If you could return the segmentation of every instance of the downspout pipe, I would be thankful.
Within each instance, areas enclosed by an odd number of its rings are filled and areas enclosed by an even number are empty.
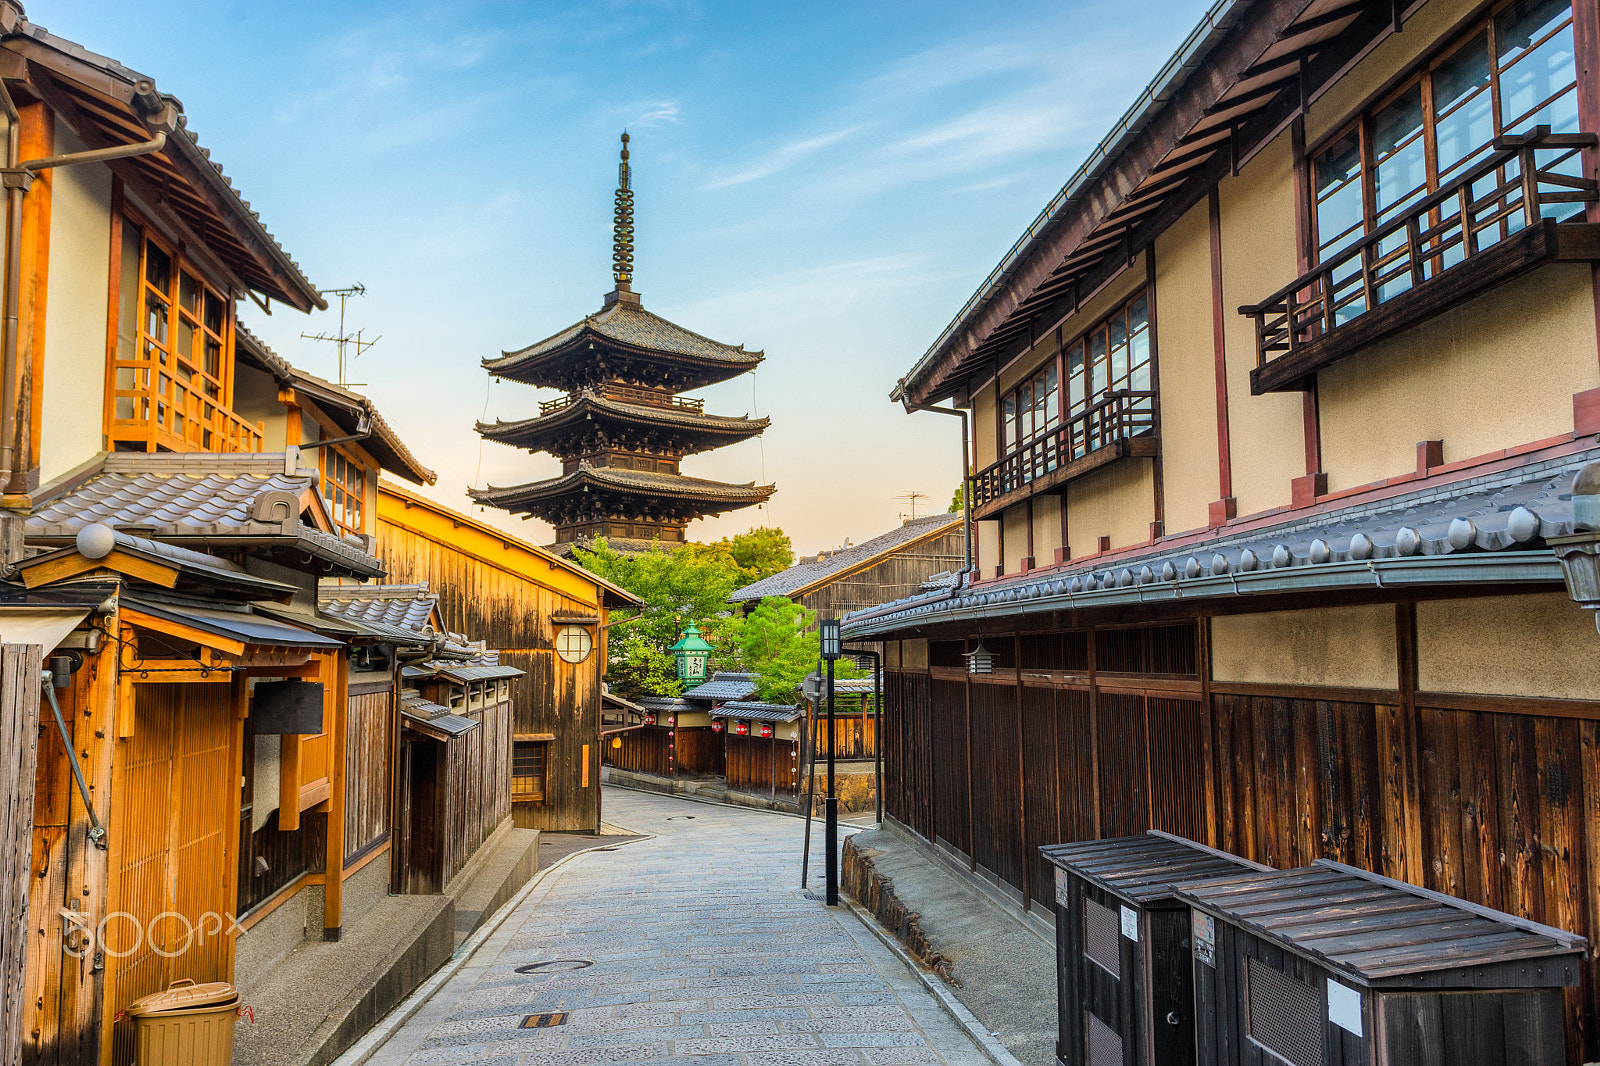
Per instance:
[[[959,417],[962,422],[962,489],[964,520],[964,566],[958,575],[957,587],[969,583],[974,569],[973,559],[971,494],[971,453],[969,413],[965,409],[940,407],[932,405],[912,403],[907,397],[904,388],[905,382],[902,378],[897,391],[906,413],[923,411]]]
[[[135,103],[152,116],[145,121],[154,134],[144,142],[47,157],[20,162],[20,115],[6,86],[0,79],[0,108],[8,119],[5,166],[0,169],[0,183],[5,188],[7,223],[4,292],[4,326],[0,338],[0,487],[8,492],[17,491],[18,457],[22,427],[18,409],[21,397],[19,333],[21,269],[20,251],[23,199],[39,171],[87,163],[102,163],[160,152],[176,129],[180,113],[176,104],[156,94],[153,83],[143,79],[135,85]]]

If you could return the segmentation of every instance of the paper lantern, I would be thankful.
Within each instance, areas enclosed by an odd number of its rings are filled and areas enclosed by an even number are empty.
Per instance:
[[[656,715],[652,713],[644,715],[644,724],[648,725],[652,725],[656,724]]]
[[[721,733],[724,728],[723,720],[717,719],[712,721],[712,731],[716,733]]]
[[[749,731],[749,726],[747,722],[736,722],[735,729],[735,733],[738,735],[748,735]]]
[[[773,728],[771,724],[762,724],[760,728],[760,736],[763,738],[771,738],[773,735]]]

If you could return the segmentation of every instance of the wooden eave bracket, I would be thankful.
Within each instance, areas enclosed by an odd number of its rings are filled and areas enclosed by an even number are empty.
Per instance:
[[[32,589],[84,574],[102,570],[168,588],[175,587],[180,573],[178,569],[153,562],[116,550],[101,559],[92,559],[76,554],[28,568],[23,573],[24,583],[27,588]]]
[[[244,658],[248,646],[240,641],[214,634],[199,628],[163,619],[124,605],[121,609],[121,621],[125,624],[191,642],[234,659]]]

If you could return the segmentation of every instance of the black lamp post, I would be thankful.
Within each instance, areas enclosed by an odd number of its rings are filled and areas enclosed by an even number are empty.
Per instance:
[[[827,906],[837,906],[839,902],[838,885],[838,831],[835,763],[834,671],[834,662],[842,655],[839,619],[831,618],[819,621],[820,655],[826,663],[826,698],[828,734],[827,772],[828,784],[825,802],[825,860],[826,902]]]

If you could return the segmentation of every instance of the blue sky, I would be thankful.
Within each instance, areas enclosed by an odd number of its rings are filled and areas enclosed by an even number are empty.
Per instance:
[[[704,390],[708,411],[772,417],[765,439],[685,460],[685,473],[737,482],[767,479],[779,486],[765,516],[751,509],[694,524],[689,535],[706,540],[764,523],[782,525],[803,553],[868,538],[897,524],[908,491],[926,492],[941,511],[959,479],[958,422],[902,412],[886,396],[1185,36],[1204,8],[1196,1],[1037,3],[454,2],[450,3],[29,1],[33,21],[146,74],[183,101],[190,125],[313,282],[326,289],[362,281],[370,294],[351,303],[348,324],[382,337],[351,374],[440,479],[429,494],[465,510],[467,484],[517,484],[557,473],[556,460],[478,441],[474,420],[527,417],[547,395],[514,383],[490,384],[479,359],[531,343],[596,310],[610,285],[610,231],[618,133],[631,130],[637,206],[636,282],[647,308],[716,339],[766,351],[757,375]],[[332,378],[334,352],[298,335],[336,327],[332,315],[263,314],[247,304],[243,320],[293,363]],[[489,511],[480,517],[545,544],[550,527]]]

